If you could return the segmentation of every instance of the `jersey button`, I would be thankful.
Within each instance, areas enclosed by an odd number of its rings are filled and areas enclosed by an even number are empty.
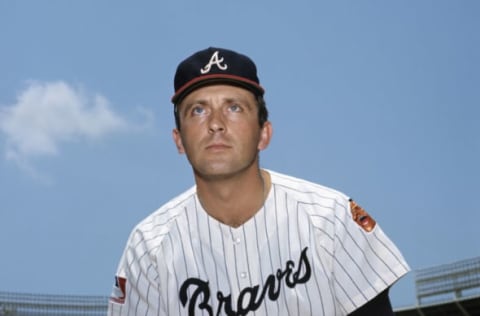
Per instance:
[[[245,272],[241,272],[240,275],[241,278],[246,278],[247,277],[247,273]]]
[[[241,241],[240,237],[235,237],[234,239],[234,243],[237,244],[239,244]]]

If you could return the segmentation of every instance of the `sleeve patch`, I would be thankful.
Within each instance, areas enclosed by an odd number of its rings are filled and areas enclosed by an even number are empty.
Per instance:
[[[351,198],[349,201],[353,220],[364,230],[367,232],[371,232],[375,227],[376,225],[376,221],[360,206],[354,201]]]
[[[114,285],[112,293],[110,297],[110,301],[116,303],[120,304],[124,304],[125,300],[125,294],[126,284],[127,280],[124,278],[116,276],[115,279],[115,285]]]

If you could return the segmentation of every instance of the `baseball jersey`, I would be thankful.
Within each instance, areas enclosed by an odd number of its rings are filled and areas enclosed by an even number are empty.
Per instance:
[[[225,225],[207,214],[198,200],[195,186],[168,202],[137,225],[132,231],[118,267],[114,289],[109,305],[108,315],[176,315],[345,315],[360,307],[390,286],[408,271],[409,267],[396,247],[367,213],[341,192],[314,183],[269,171],[272,185],[263,207],[244,224],[236,228]]]

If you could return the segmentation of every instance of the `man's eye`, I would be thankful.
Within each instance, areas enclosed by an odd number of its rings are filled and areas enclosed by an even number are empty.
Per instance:
[[[231,109],[229,110],[233,112],[237,112],[241,111],[241,107],[237,104],[233,104],[231,105],[230,105],[229,109]]]
[[[202,107],[196,106],[197,107],[193,107],[192,110],[192,114],[195,115],[200,115],[204,113],[205,111],[206,110]]]

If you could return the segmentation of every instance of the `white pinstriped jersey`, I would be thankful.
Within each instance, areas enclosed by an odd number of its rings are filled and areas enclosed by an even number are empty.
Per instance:
[[[194,187],[167,203],[136,226],[129,239],[117,271],[117,283],[109,305],[109,315],[327,315],[346,315],[361,306],[391,285],[410,269],[398,250],[377,224],[370,233],[363,229],[353,220],[348,197],[337,191],[299,179],[270,171],[272,182],[272,187],[262,209],[242,226],[235,228],[222,224],[207,214],[200,204]]]

